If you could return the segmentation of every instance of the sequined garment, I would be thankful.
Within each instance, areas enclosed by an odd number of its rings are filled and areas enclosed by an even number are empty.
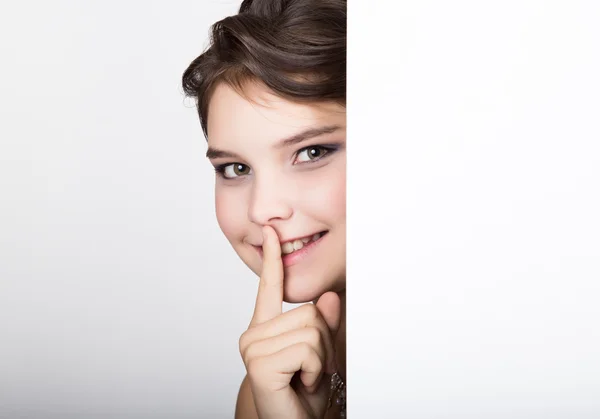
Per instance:
[[[346,418],[346,385],[340,376],[337,372],[332,375],[331,380],[331,390],[329,400],[329,407],[331,407],[334,400],[340,411],[340,418]]]

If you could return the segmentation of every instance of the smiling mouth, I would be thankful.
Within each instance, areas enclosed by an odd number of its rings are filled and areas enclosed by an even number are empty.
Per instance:
[[[291,241],[285,242],[281,244],[281,252],[282,256],[291,254],[300,250],[314,242],[318,241],[322,237],[328,232],[323,230],[322,232],[318,233]]]
[[[295,253],[311,245],[319,240],[329,232],[326,230],[312,235],[300,238],[286,242],[280,244],[281,248],[281,255],[282,257],[290,255]],[[262,246],[252,246],[257,249],[262,257],[263,251]]]

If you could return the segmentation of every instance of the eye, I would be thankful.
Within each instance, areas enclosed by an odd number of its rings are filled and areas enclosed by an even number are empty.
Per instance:
[[[251,170],[249,166],[239,163],[234,163],[230,164],[227,164],[217,167],[216,170],[219,173],[225,178],[230,179],[242,176],[249,174]]]
[[[330,152],[331,150],[323,146],[312,146],[302,149],[298,152],[296,160],[294,164],[299,163],[303,163],[318,160]]]

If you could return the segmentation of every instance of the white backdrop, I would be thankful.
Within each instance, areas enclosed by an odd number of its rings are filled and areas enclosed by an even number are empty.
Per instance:
[[[181,73],[206,45],[209,24],[236,11],[240,1],[39,1],[3,2],[0,8],[1,69],[0,88],[0,418],[102,419],[232,417],[237,389],[244,372],[236,344],[251,315],[256,280],[234,254],[218,228],[213,211],[213,170],[204,157],[206,145],[191,101],[184,102],[180,86]]]
[[[348,194],[348,398],[350,417],[388,419],[596,419],[600,417],[600,77],[600,2],[592,0],[508,0],[500,2],[473,0],[400,0],[385,2],[356,0],[349,9]]]

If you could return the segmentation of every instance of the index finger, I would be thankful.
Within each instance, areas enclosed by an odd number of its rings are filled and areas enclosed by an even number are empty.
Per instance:
[[[266,225],[263,229],[263,265],[258,290],[255,309],[251,324],[259,324],[267,321],[282,314],[283,294],[283,265],[281,257],[281,248],[278,237],[274,229]]]

